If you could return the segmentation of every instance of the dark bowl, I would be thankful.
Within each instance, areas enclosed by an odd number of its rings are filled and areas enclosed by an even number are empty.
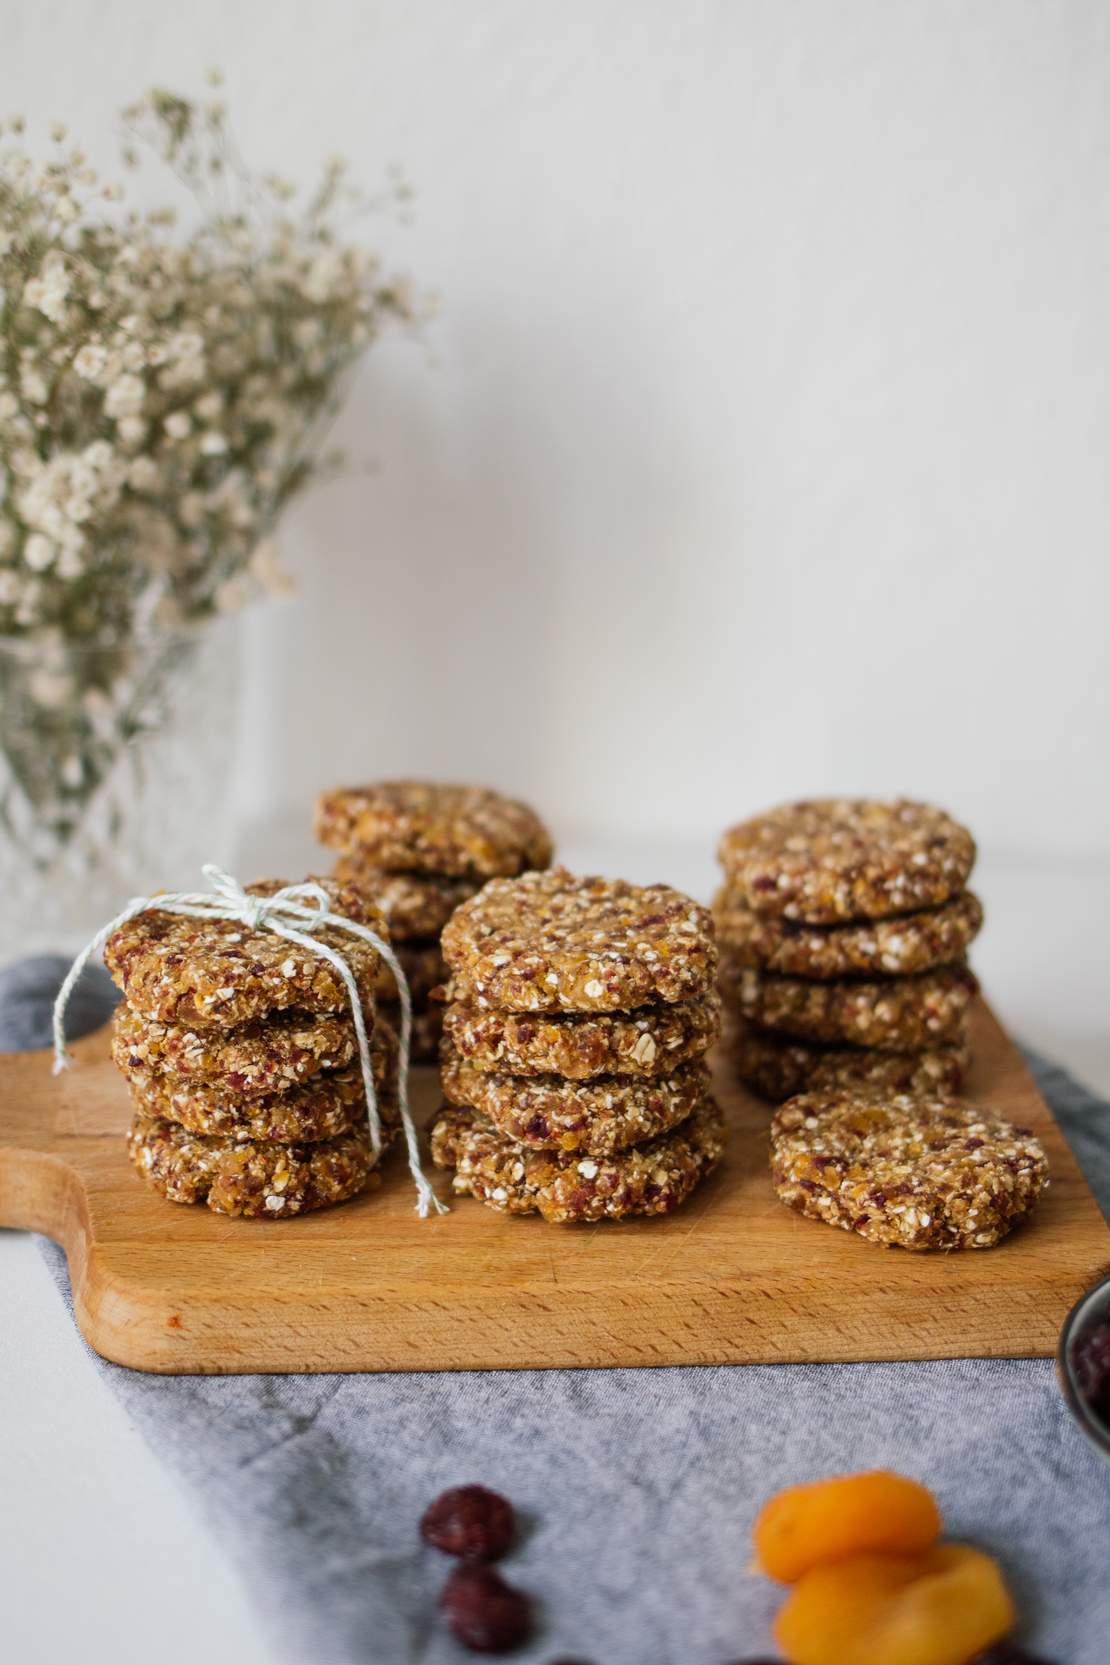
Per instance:
[[[1073,1360],[1074,1347],[1079,1338],[1100,1324],[1110,1322],[1110,1276],[1087,1291],[1072,1308],[1063,1325],[1057,1355],[1057,1374],[1064,1396],[1075,1419],[1092,1444],[1110,1461],[1110,1422],[1096,1413],[1078,1387]]]

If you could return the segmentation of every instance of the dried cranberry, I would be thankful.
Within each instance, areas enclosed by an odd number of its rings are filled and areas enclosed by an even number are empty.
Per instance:
[[[440,1607],[455,1639],[472,1652],[498,1654],[510,1651],[528,1638],[532,1628],[531,1604],[526,1595],[510,1587],[492,1567],[469,1563],[457,1567],[448,1578],[440,1598]]]
[[[1110,1422],[1110,1323],[1101,1323],[1078,1337],[1073,1345],[1072,1358],[1077,1385],[1080,1392],[1091,1408],[1102,1420]]]
[[[425,1541],[444,1552],[469,1560],[493,1561],[505,1554],[515,1536],[515,1519],[512,1505],[500,1495],[479,1485],[469,1485],[445,1490],[428,1508],[420,1521],[420,1532]]]

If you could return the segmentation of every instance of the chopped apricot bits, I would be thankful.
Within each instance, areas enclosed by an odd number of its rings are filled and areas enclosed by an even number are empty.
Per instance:
[[[891,1555],[915,1555],[928,1549],[937,1541],[942,1523],[933,1495],[919,1483],[887,1471],[875,1471],[789,1488],[766,1502],[752,1530],[757,1563],[762,1572],[781,1582],[794,1583],[814,1567],[868,1551]]]
[[[1004,1637],[1014,1623],[1014,1608],[998,1567],[987,1555],[967,1545],[939,1545],[919,1555],[858,1554],[831,1563],[812,1566],[796,1584],[779,1612],[774,1629],[776,1641],[791,1665],[965,1665],[976,1653]]]

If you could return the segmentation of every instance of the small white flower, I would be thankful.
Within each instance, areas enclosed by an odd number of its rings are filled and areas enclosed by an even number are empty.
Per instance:
[[[196,414],[202,421],[210,423],[215,421],[222,413],[224,402],[223,397],[218,391],[210,391],[196,400],[193,408]]]
[[[49,392],[47,384],[40,372],[29,366],[25,366],[21,372],[20,385],[24,397],[29,403],[41,405],[46,403],[49,396]]]
[[[105,470],[112,461],[114,453],[108,441],[101,439],[91,442],[81,453],[83,461],[96,470]]]
[[[166,432],[172,439],[185,439],[192,430],[192,420],[187,412],[180,410],[171,413],[165,420],[163,425]]]
[[[226,452],[228,448],[228,444],[224,435],[214,430],[208,430],[200,436],[199,448],[202,454],[211,456],[220,455]]]
[[[23,553],[25,563],[32,571],[39,572],[47,570],[53,562],[56,553],[55,547],[47,537],[40,533],[33,533],[25,542]]]
[[[144,455],[136,458],[130,463],[127,472],[127,480],[132,489],[143,492],[153,492],[160,484],[160,473],[158,467],[150,457]]]
[[[94,381],[102,374],[107,362],[107,351],[100,343],[87,343],[79,349],[73,360],[73,367],[76,373],[84,379]]]
[[[117,419],[137,415],[142,408],[145,398],[145,387],[142,379],[133,374],[122,374],[109,389],[105,401],[105,411],[108,416]]]
[[[120,420],[117,427],[118,436],[124,444],[133,449],[141,445],[147,437],[148,425],[142,418],[135,416],[127,416]]]

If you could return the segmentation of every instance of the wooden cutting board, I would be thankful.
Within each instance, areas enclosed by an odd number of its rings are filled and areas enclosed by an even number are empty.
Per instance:
[[[94,1349],[118,1363],[158,1372],[336,1371],[692,1364],[1050,1355],[1073,1300],[1110,1267],[1110,1231],[1018,1052],[986,1008],[974,1016],[975,1065],[968,1096],[1037,1131],[1048,1153],[1053,1183],[1032,1221],[995,1250],[942,1255],[886,1250],[791,1214],[771,1193],[767,1170],[767,1107],[733,1084],[723,1058],[716,1063],[717,1089],[734,1128],[726,1161],[683,1209],[668,1219],[582,1227],[550,1226],[537,1217],[507,1218],[464,1198],[442,1219],[418,1220],[404,1163],[394,1154],[381,1189],[342,1207],[282,1223],[239,1221],[165,1202],[139,1180],[125,1154],[123,1134],[131,1113],[124,1084],[108,1059],[106,1030],[76,1044],[76,1067],[55,1079],[47,1053],[0,1056],[0,1225],[36,1229],[59,1241],[67,1252],[79,1326]],[[418,1116],[438,1103],[434,1072],[418,1070],[414,1094]]]

